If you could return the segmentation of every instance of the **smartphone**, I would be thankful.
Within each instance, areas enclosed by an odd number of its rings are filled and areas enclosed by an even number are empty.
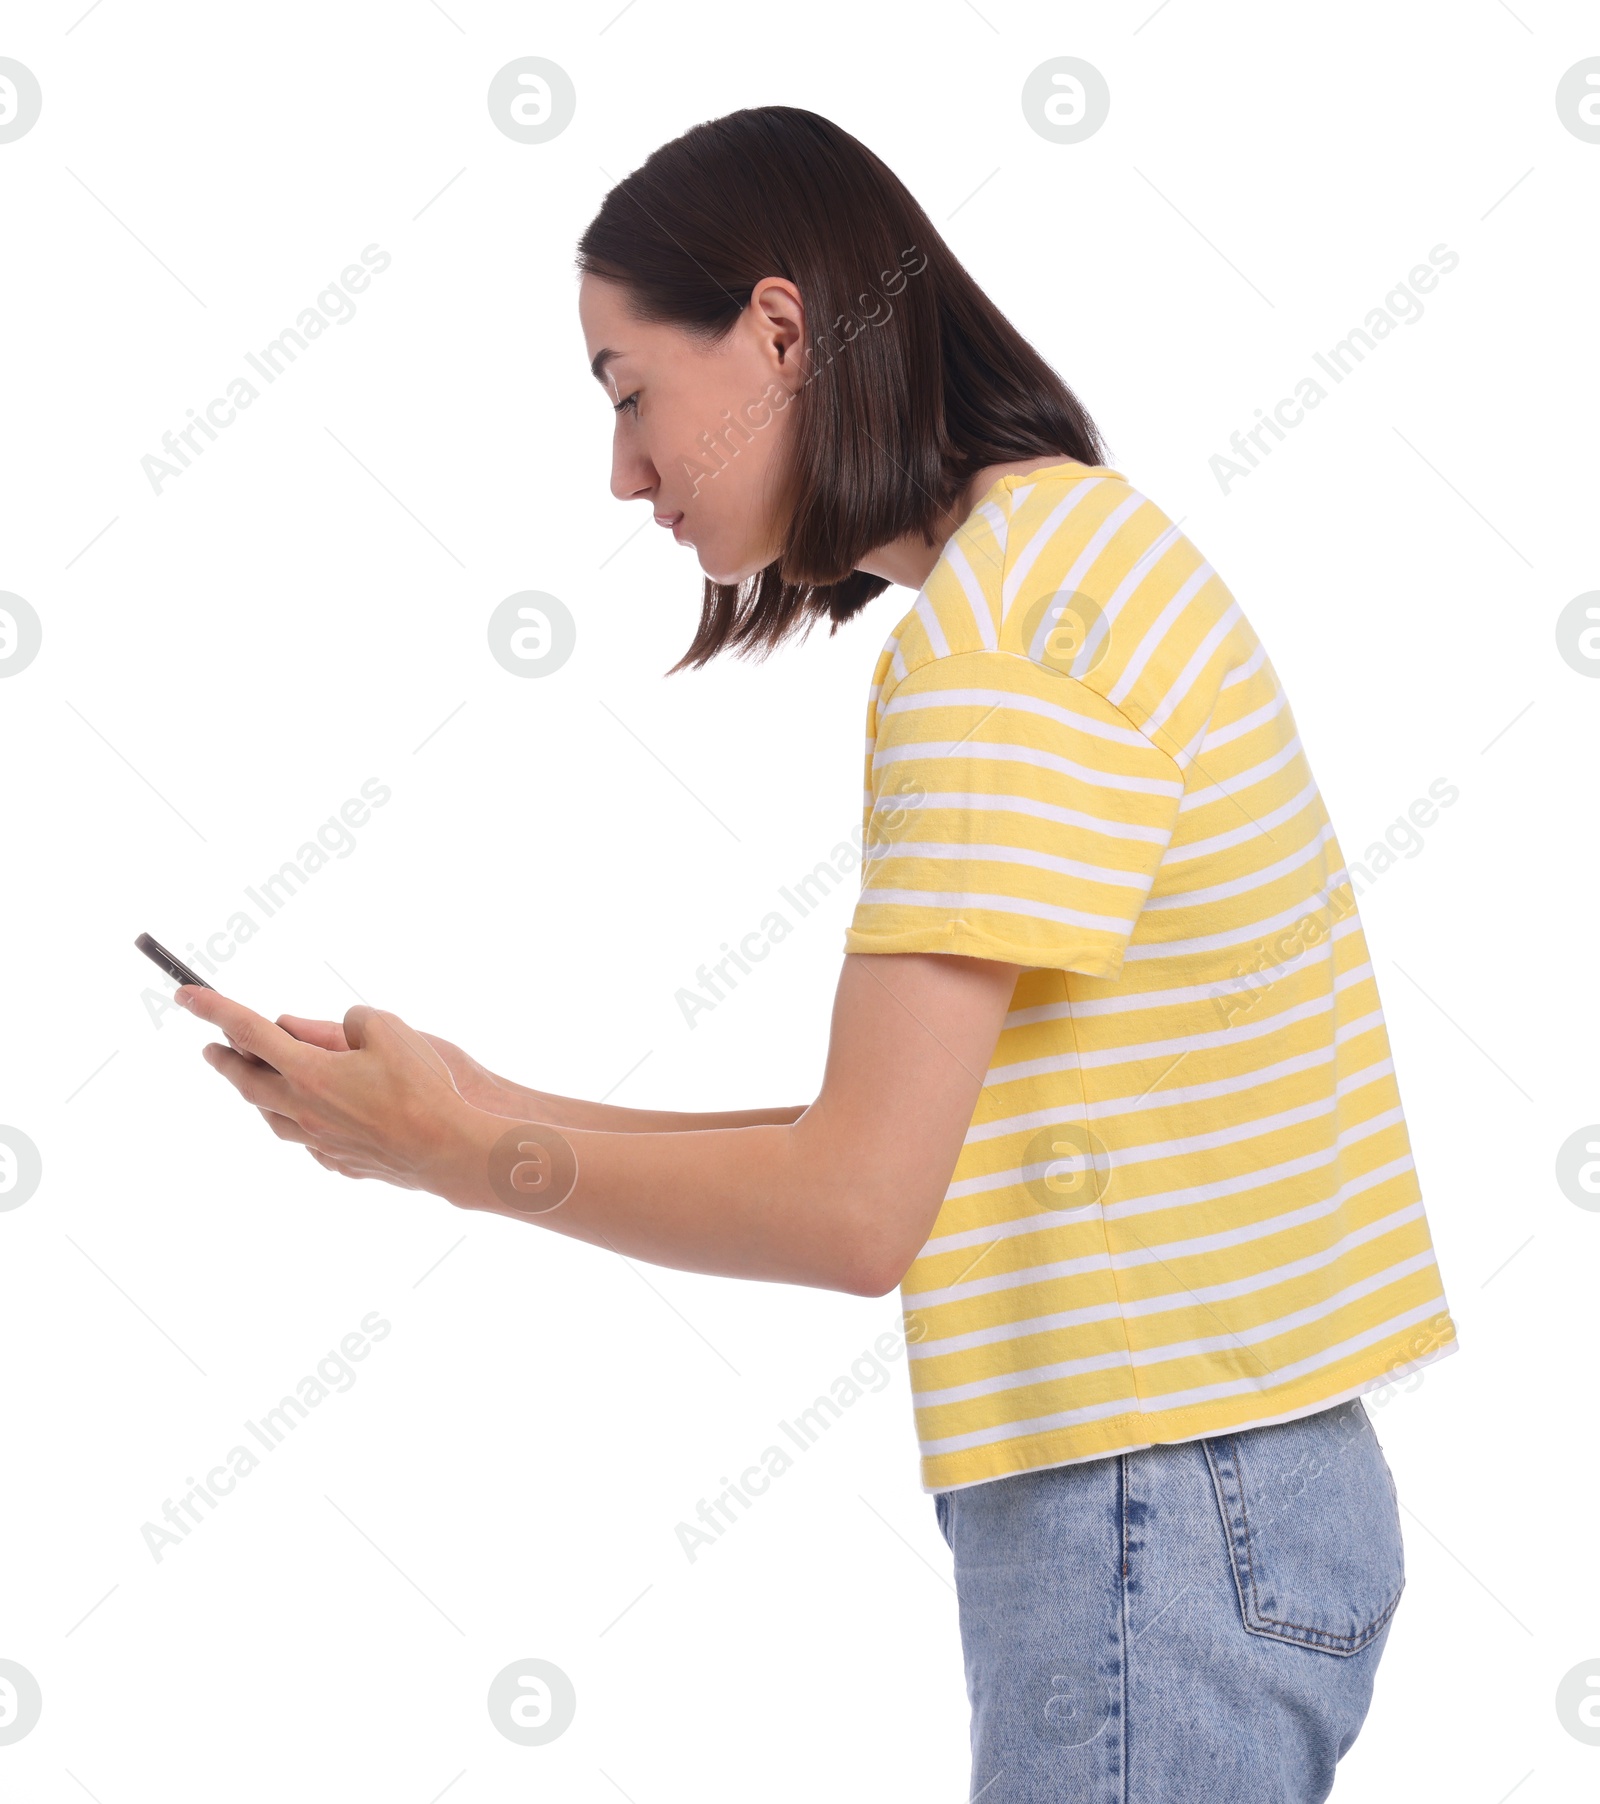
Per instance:
[[[156,964],[178,985],[194,985],[208,989],[214,988],[147,933],[140,933],[133,944]]]

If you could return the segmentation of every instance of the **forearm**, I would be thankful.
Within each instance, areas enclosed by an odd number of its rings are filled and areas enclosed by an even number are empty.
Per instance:
[[[559,1127],[615,1133],[667,1133],[791,1124],[811,1105],[783,1105],[757,1109],[702,1112],[641,1109],[622,1107],[544,1092],[498,1078],[499,1091],[505,1106],[494,1111],[509,1117],[552,1124]]]
[[[847,1172],[836,1170],[827,1137],[814,1128],[782,1122],[702,1129],[606,1131],[533,1120],[516,1123],[463,1105],[453,1121],[435,1188],[458,1206],[504,1214],[656,1264],[709,1274],[800,1284],[872,1295],[883,1295],[897,1279],[874,1236],[875,1210]]]

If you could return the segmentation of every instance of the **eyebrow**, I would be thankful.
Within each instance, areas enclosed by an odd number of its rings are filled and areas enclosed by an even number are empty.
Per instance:
[[[625,354],[610,347],[603,347],[595,356],[591,363],[591,373],[597,381],[604,383],[604,372],[607,364]]]

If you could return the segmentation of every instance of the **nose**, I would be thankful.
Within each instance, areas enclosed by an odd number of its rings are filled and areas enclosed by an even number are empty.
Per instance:
[[[636,445],[627,444],[620,429],[614,437],[611,491],[618,500],[650,499],[659,487],[659,476],[648,456]]]

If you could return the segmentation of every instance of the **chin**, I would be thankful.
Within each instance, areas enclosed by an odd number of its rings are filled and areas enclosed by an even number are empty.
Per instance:
[[[735,586],[758,574],[765,567],[761,559],[747,559],[737,566],[729,567],[722,562],[715,553],[697,548],[697,554],[703,574],[714,583],[730,586]]]

